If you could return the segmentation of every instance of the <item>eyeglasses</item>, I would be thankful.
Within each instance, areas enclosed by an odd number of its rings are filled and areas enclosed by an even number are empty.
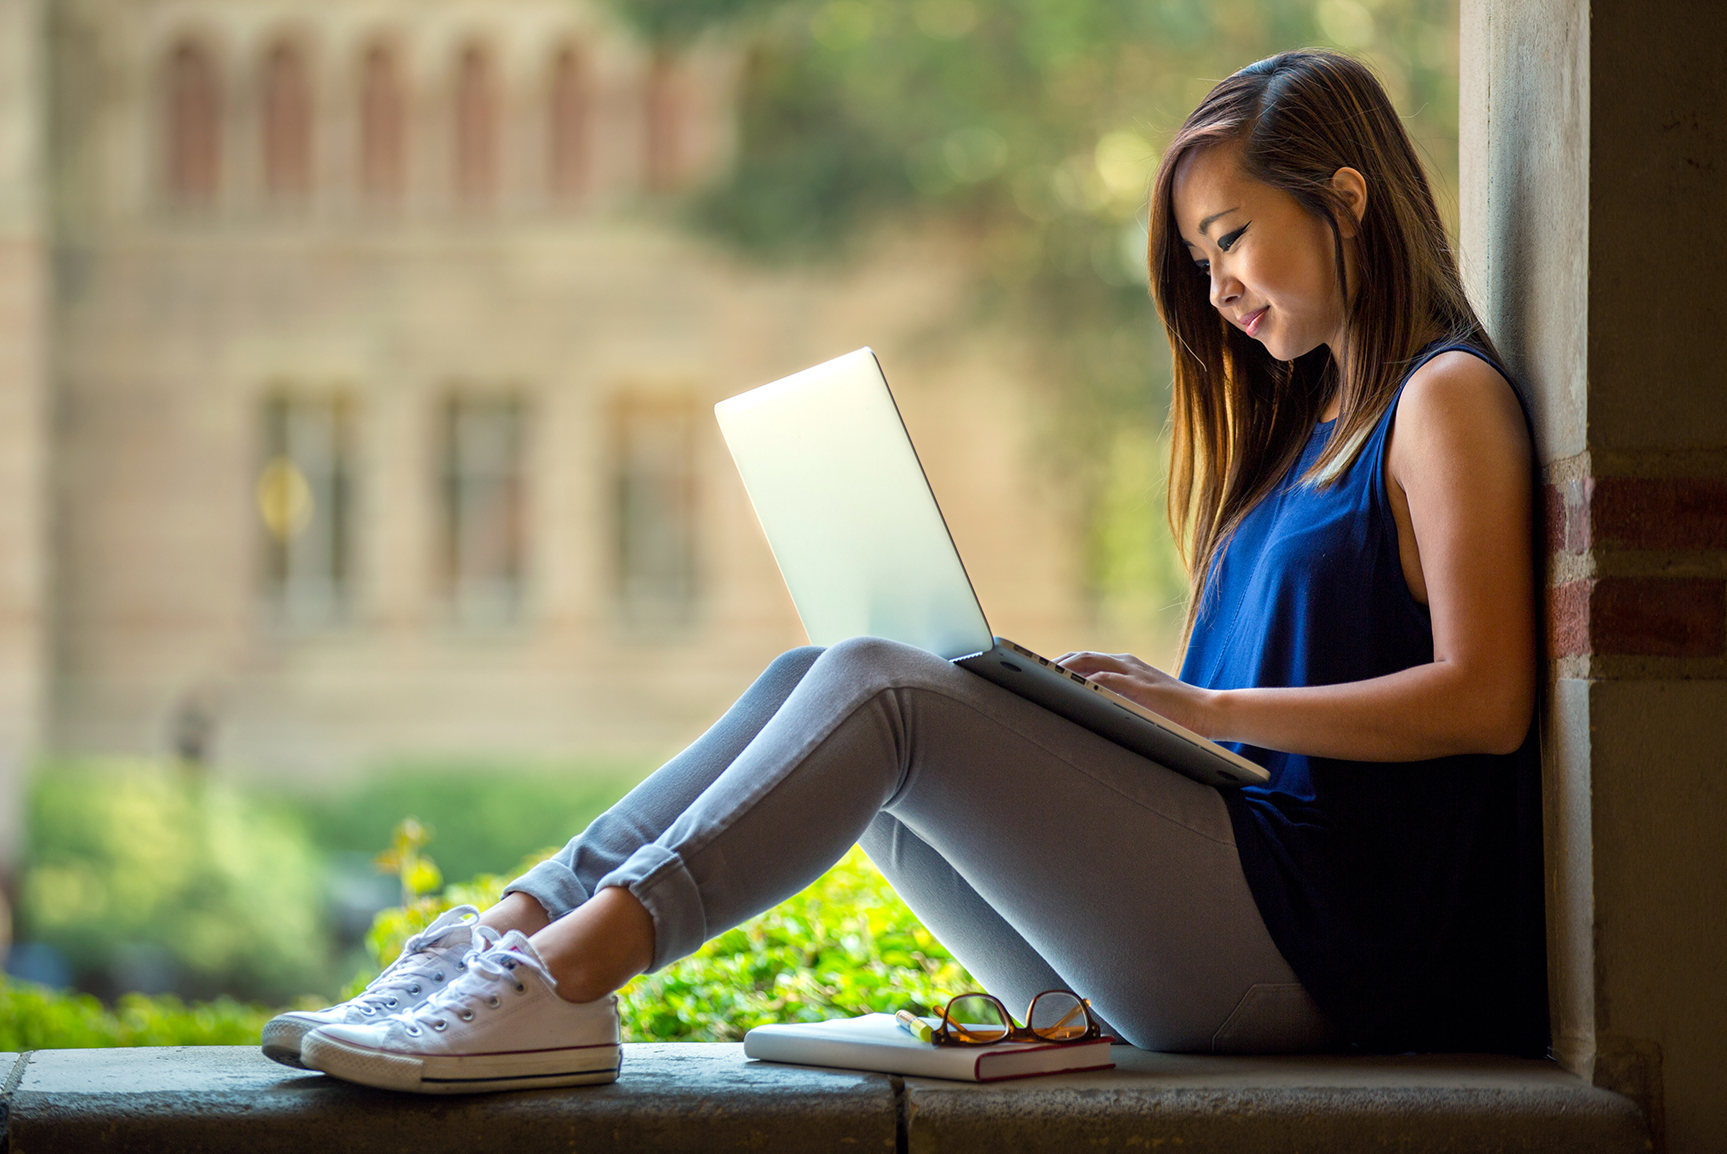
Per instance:
[[[1101,1027],[1091,1014],[1088,1001],[1069,990],[1056,989],[1040,993],[1032,999],[1023,1026],[1017,1025],[1000,1000],[986,993],[970,993],[953,997],[943,1011],[941,1024],[933,1032],[930,1040],[937,1045],[986,1045],[1009,1041],[1078,1042],[1101,1036]]]

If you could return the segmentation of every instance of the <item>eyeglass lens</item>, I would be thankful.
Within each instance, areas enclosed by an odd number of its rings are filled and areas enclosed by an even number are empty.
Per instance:
[[[1039,995],[1030,1006],[1027,1025],[1036,1036],[1052,1041],[1065,1041],[1081,1037],[1088,1031],[1089,1023],[1082,1002],[1076,995],[1065,991],[1052,991]]]
[[[1007,1037],[1011,1028],[1000,1005],[991,997],[973,995],[956,998],[947,1009],[947,1023],[951,1032],[961,1041],[975,1043],[990,1042]]]

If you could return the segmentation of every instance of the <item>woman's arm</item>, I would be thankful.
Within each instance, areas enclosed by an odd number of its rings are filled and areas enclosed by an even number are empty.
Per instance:
[[[1520,746],[1534,711],[1537,653],[1536,611],[1533,575],[1531,452],[1521,411],[1509,386],[1488,364],[1466,353],[1451,352],[1432,359],[1411,378],[1401,397],[1387,453],[1387,488],[1398,525],[1404,572],[1414,596],[1430,607],[1434,644],[1434,662],[1370,680],[1329,686],[1208,691],[1187,685],[1127,655],[1069,653],[1061,663],[1207,737],[1302,754],[1365,761],[1408,761],[1461,753],[1506,753]]]

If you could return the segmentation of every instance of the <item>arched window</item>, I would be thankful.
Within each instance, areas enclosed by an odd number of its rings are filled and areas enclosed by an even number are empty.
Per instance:
[[[174,47],[167,62],[164,87],[165,139],[165,173],[167,192],[176,203],[191,205],[209,205],[217,196],[220,175],[221,95],[218,73],[209,51],[196,40],[183,40]]]
[[[586,63],[582,53],[572,44],[558,49],[553,59],[548,96],[548,169],[549,191],[554,199],[566,203],[577,200],[586,192],[589,172],[591,98]]]
[[[361,191],[366,198],[378,202],[394,202],[400,200],[406,185],[407,139],[407,102],[404,83],[395,53],[387,46],[379,44],[371,47],[363,58],[359,95],[359,172]]]
[[[304,200],[310,192],[312,181],[312,98],[304,53],[297,44],[283,40],[270,49],[264,61],[261,107],[264,191],[273,201],[292,202]]]
[[[498,161],[497,102],[491,57],[481,45],[471,43],[462,49],[458,61],[454,100],[454,175],[457,200],[464,205],[482,205],[490,202],[496,191]]]
[[[676,61],[668,50],[662,48],[655,51],[649,66],[644,93],[645,111],[644,167],[647,187],[653,191],[665,191],[674,188],[682,175],[684,97],[681,78]]]

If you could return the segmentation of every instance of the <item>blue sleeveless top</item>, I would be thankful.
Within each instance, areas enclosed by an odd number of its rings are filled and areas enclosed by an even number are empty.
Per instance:
[[[1534,725],[1520,750],[1510,755],[1462,755],[1417,762],[1371,763],[1297,755],[1237,744],[1234,748],[1271,771],[1268,785],[1224,791],[1245,875],[1271,936],[1299,979],[1355,1046],[1379,1051],[1452,1050],[1543,1054],[1548,1042],[1537,746]],[[1385,450],[1403,388],[1347,472],[1326,488],[1300,483],[1331,437],[1334,421],[1318,425],[1289,474],[1247,514],[1213,565],[1180,675],[1188,684],[1217,689],[1322,685],[1371,679],[1434,660],[1430,615],[1410,594],[1401,568],[1396,528],[1386,490]],[[1466,344],[1436,343],[1421,352],[1404,378],[1440,352],[1458,349],[1489,359]]]

